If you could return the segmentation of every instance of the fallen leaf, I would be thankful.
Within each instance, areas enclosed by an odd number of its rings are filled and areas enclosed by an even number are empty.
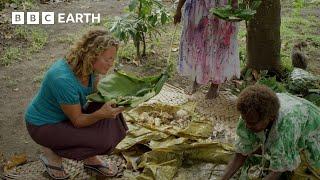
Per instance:
[[[137,66],[140,66],[141,64],[140,60],[136,60],[136,59],[131,62]]]
[[[18,155],[14,155],[14,156],[10,158],[10,160],[6,162],[4,166],[4,170],[5,172],[19,165],[23,164],[27,162],[27,158],[26,154],[22,154]]]
[[[179,48],[172,48],[172,52],[177,52]]]

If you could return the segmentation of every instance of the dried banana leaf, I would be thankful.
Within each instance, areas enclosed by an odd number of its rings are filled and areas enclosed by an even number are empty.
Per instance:
[[[166,81],[170,77],[167,71],[157,76],[146,77],[144,78],[140,78],[127,74],[123,72],[117,71],[103,78],[98,84],[97,88],[99,92],[87,96],[88,101],[100,102],[104,102],[115,101],[116,104],[120,106],[136,107],[138,105],[148,100],[158,94]]]
[[[130,130],[126,136],[126,138],[119,143],[116,147],[116,151],[123,151],[127,150],[137,144],[146,144],[146,145],[152,140],[158,140],[167,138],[169,135],[163,133],[158,131],[152,131],[143,127],[134,125],[130,123],[127,123]]]

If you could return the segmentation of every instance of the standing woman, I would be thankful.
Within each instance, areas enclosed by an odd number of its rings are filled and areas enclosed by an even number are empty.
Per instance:
[[[194,82],[191,93],[194,93],[202,85],[212,83],[206,97],[208,99],[212,99],[218,96],[219,86],[227,80],[229,80],[235,76],[239,78],[240,76],[240,65],[237,41],[238,25],[236,22],[231,22],[225,21],[216,17],[209,12],[211,8],[227,5],[228,0],[180,0],[174,18],[174,24],[180,23],[182,14],[181,9],[185,3],[184,19],[180,45],[180,52],[178,66],[178,72],[184,76],[189,76]],[[238,3],[237,0],[232,0],[232,5],[235,9]]]
[[[105,176],[113,176],[117,174],[117,166],[104,162],[96,155],[110,154],[116,146],[126,135],[127,127],[122,115],[123,107],[114,108],[111,103],[101,104],[91,103],[87,108],[83,108],[86,103],[86,96],[94,92],[98,81],[97,74],[106,74],[113,64],[118,48],[118,43],[106,30],[91,30],[82,37],[67,54],[65,58],[59,60],[54,63],[47,72],[41,85],[40,89],[27,108],[25,115],[26,125],[29,133],[33,140],[43,147],[43,153],[40,158],[50,176],[55,179],[65,179],[69,177],[62,165],[62,158],[66,158],[84,161],[84,167],[95,171]]]

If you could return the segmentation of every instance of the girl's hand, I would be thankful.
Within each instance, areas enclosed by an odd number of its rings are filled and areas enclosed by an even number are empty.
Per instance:
[[[181,10],[177,10],[175,15],[174,16],[174,23],[175,25],[181,22],[181,17],[182,15]]]
[[[115,108],[114,103],[109,102],[107,103],[106,103],[98,110],[96,112],[101,119],[106,118],[116,118],[117,115],[121,113],[122,113],[125,108],[123,107],[116,107]]]

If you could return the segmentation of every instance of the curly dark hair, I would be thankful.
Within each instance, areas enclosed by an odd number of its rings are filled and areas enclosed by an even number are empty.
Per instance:
[[[278,117],[279,110],[280,106],[280,103],[276,93],[266,86],[262,85],[254,85],[248,87],[241,92],[238,98],[237,103],[237,108],[239,112],[240,110],[241,115],[248,115],[248,113],[257,113],[259,117],[257,117],[258,119],[256,120],[261,120],[271,116]]]

